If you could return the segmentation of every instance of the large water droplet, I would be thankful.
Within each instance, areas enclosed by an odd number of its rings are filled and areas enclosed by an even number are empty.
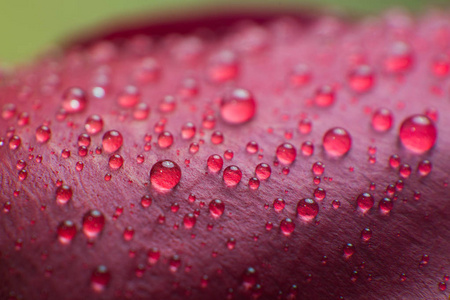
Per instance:
[[[284,218],[280,223],[280,229],[283,234],[287,236],[291,235],[295,229],[295,224],[293,220],[289,218]]]
[[[102,265],[99,265],[93,272],[91,276],[91,287],[94,291],[98,292],[102,292],[105,289],[109,282],[111,276],[109,271],[106,266]]]
[[[75,236],[77,231],[75,224],[71,221],[69,220],[63,221],[65,222],[60,223],[57,229],[57,233],[59,242],[63,244],[69,244]]]
[[[85,128],[88,133],[94,135],[100,132],[103,128],[103,119],[98,115],[92,115],[88,117],[85,123]]]
[[[271,175],[271,168],[268,164],[264,163],[261,163],[256,166],[255,171],[256,177],[260,180],[267,180]]]
[[[115,154],[111,156],[110,156],[109,160],[109,164],[110,168],[115,170],[121,168],[124,162],[124,160],[121,155]]]
[[[66,185],[62,185],[58,187],[56,191],[56,201],[60,204],[64,204],[68,202],[72,197],[73,191],[72,193],[72,189],[68,186]]]
[[[437,130],[434,123],[431,119],[424,115],[414,115],[404,120],[401,125],[399,134],[400,140],[404,147],[416,153],[423,153],[431,149],[434,145],[436,141],[437,135]]]
[[[216,173],[220,171],[222,169],[223,165],[223,160],[221,156],[216,154],[215,154],[213,155],[212,155],[208,158],[207,163],[208,168],[211,172]]]
[[[170,190],[176,186],[179,182],[181,178],[181,170],[179,166],[175,162],[168,160],[161,160],[154,164],[150,172],[150,179],[152,186],[161,191],[166,191]]]
[[[44,125],[42,125],[36,129],[36,138],[37,142],[41,143],[45,143],[46,142],[50,139],[51,135],[51,131],[50,128]]]
[[[352,141],[350,134],[344,129],[339,127],[336,127],[329,130],[324,134],[323,139],[323,146],[325,150],[329,155],[337,157],[345,155],[349,151],[351,147]]]
[[[367,193],[361,193],[357,198],[357,205],[360,210],[364,213],[371,209],[373,207],[374,203],[374,198],[371,194]]]
[[[393,119],[393,117],[391,111],[385,108],[380,108],[374,112],[371,122],[373,129],[380,132],[384,132],[388,130],[392,127]]]

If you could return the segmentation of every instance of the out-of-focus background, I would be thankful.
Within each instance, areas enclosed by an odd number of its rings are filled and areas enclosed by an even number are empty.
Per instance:
[[[218,9],[225,6],[232,6],[238,9],[260,8],[264,7],[271,8],[320,9],[335,11],[351,16],[359,16],[369,14],[376,14],[393,7],[399,7],[417,14],[433,8],[450,8],[450,0],[0,0],[0,64],[13,64],[25,62],[52,46],[67,40],[72,34],[82,34],[83,30],[87,31],[99,24],[104,24],[112,20],[127,17],[133,20],[133,15],[143,16],[148,14],[149,18],[165,15],[175,12],[188,14],[199,10]]]

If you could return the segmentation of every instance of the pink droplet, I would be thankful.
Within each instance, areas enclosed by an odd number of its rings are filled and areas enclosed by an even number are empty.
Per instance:
[[[446,54],[441,54],[434,58],[434,59],[432,63],[432,70],[435,75],[439,77],[443,77],[447,75],[449,73],[450,67],[450,57]]]
[[[249,179],[248,185],[251,190],[257,190],[259,188],[260,184],[260,182],[258,178],[254,177],[253,177]]]
[[[391,47],[388,52],[385,58],[384,63],[384,67],[387,72],[392,73],[401,73],[406,71],[410,69],[413,63],[413,56],[411,48],[409,45],[403,42],[395,42]]]
[[[141,205],[145,208],[149,207],[152,203],[152,200],[150,196],[149,195],[145,195],[141,197]]]
[[[255,169],[255,173],[258,179],[263,180],[268,180],[271,175],[271,168],[268,164],[264,163],[261,163],[257,165]]]
[[[63,149],[61,152],[61,157],[65,159],[69,158],[71,154],[70,150],[66,149]]]
[[[418,173],[422,176],[428,176],[432,169],[432,163],[428,160],[424,160],[419,162],[417,167]]]
[[[19,148],[21,144],[21,138],[19,136],[15,135],[13,135],[9,140],[9,147],[11,150],[15,150]]]
[[[132,226],[129,226],[125,228],[123,233],[123,237],[125,241],[129,241],[132,240],[133,237],[135,233],[135,231]]]
[[[389,163],[391,167],[391,168],[395,169],[398,168],[401,162],[401,160],[399,156],[395,154],[393,155],[391,155],[389,159]]]
[[[190,122],[187,122],[189,123],[184,124],[181,129],[181,135],[183,139],[188,140],[194,137],[196,132],[196,128],[194,124]]]
[[[57,229],[57,233],[59,242],[63,244],[68,244],[72,241],[75,236],[77,232],[76,226],[75,225],[72,221],[68,220],[64,221],[65,222],[60,223]]]
[[[224,213],[225,205],[222,201],[218,199],[213,199],[209,204],[209,210],[212,216],[217,218],[218,217],[219,217]]]
[[[218,131],[214,131],[211,136],[211,142],[216,145],[221,144],[223,143],[224,137],[222,132]]]
[[[216,173],[220,171],[222,169],[223,165],[223,160],[221,156],[216,154],[215,154],[213,155],[212,155],[208,158],[207,163],[208,168],[211,172]]]
[[[158,248],[152,247],[147,253],[148,262],[151,266],[152,265],[156,264],[160,257],[160,252]]]
[[[133,118],[136,120],[144,120],[148,118],[150,113],[150,107],[145,103],[142,102],[138,104],[137,105],[133,111]]]
[[[91,138],[88,134],[84,133],[82,134],[80,134],[78,138],[78,146],[82,146],[87,147],[89,146],[91,142]]]
[[[354,245],[350,243],[347,243],[343,248],[344,257],[347,259],[351,257],[356,251],[356,249]]]
[[[8,120],[12,118],[13,118],[16,113],[16,105],[12,103],[8,103],[4,105],[2,109],[2,113],[1,115],[4,120]]]
[[[311,156],[314,152],[314,147],[313,143],[309,141],[305,141],[301,146],[302,155],[307,156]]]
[[[179,166],[175,162],[168,160],[161,160],[154,164],[150,172],[150,180],[152,185],[156,188],[161,191],[167,191],[173,189],[179,182],[181,178],[181,170]]]
[[[335,99],[335,89],[328,85],[326,85],[319,87],[316,91],[316,92],[314,100],[317,106],[322,107],[328,107],[332,105],[334,103]]]
[[[361,193],[357,198],[357,205],[360,210],[365,213],[366,212],[372,208],[374,204],[374,198],[371,194],[367,193]]]
[[[318,176],[322,175],[325,169],[325,165],[323,163],[319,161],[320,162],[315,162],[312,167],[312,171],[314,174],[314,175]]]
[[[239,63],[237,57],[233,52],[225,50],[218,53],[217,55],[213,56],[207,68],[207,75],[209,79],[214,82],[223,82],[235,79],[239,72]]]
[[[256,102],[253,96],[250,91],[240,88],[236,89],[230,90],[221,97],[220,112],[223,120],[231,124],[241,124],[246,122],[250,120],[254,117],[256,110]]]
[[[80,112],[84,110],[87,104],[87,98],[86,94],[84,90],[78,87],[74,87],[67,89],[64,93],[62,97],[62,108],[68,113],[76,113]]]
[[[246,151],[251,154],[253,154],[257,152],[259,148],[258,144],[256,142],[252,141],[250,142],[246,145]]]
[[[123,138],[119,131],[113,130],[111,130],[106,132],[103,136],[102,141],[103,149],[108,153],[112,153],[116,151],[121,147],[123,143]]]
[[[36,138],[37,142],[41,143],[45,143],[46,142],[50,139],[51,135],[51,131],[50,128],[44,125],[42,125],[36,129]]]
[[[297,153],[295,148],[292,144],[288,143],[284,143],[280,145],[279,145],[276,151],[276,155],[278,160],[283,164],[287,165],[291,164],[295,161]]]
[[[278,199],[275,199],[273,203],[273,207],[276,212],[280,212],[284,209],[286,204],[285,202],[286,201],[281,198],[276,198]]]
[[[173,136],[170,132],[166,131],[165,131],[161,133],[160,134],[158,137],[158,143],[159,147],[163,148],[169,148],[173,143]]]
[[[380,200],[379,204],[379,208],[382,213],[386,214],[390,212],[393,208],[393,201],[389,198],[384,198]]]
[[[56,191],[56,201],[60,204],[64,204],[68,202],[72,197],[73,191],[72,193],[72,189],[68,186],[66,185],[62,185],[58,187]]]
[[[418,154],[426,152],[431,149],[434,145],[436,141],[437,135],[437,130],[434,123],[431,119],[424,115],[414,115],[404,120],[401,125],[399,134],[400,140],[404,147],[413,152]]]
[[[361,238],[364,242],[368,242],[371,239],[372,235],[372,230],[369,228],[364,228],[361,232]]]
[[[236,166],[228,166],[223,172],[223,178],[226,185],[230,187],[234,187],[235,186],[241,181],[242,177],[242,173],[240,169]]]
[[[115,170],[121,168],[123,164],[124,160],[121,155],[115,154],[111,156],[110,156],[109,160],[109,164],[110,168]]]
[[[213,129],[216,125],[216,117],[214,115],[210,114],[206,114],[203,118],[202,123],[202,127],[206,129]]]
[[[323,139],[323,146],[326,152],[331,156],[337,157],[345,155],[351,148],[352,140],[350,135],[344,128],[336,127],[329,130],[324,134]]]
[[[104,216],[100,211],[96,210],[89,210],[83,217],[83,222],[82,220],[83,228],[83,233],[89,238],[94,238],[98,236],[102,231],[105,224],[105,220]]]
[[[131,86],[126,86],[120,95],[119,95],[117,100],[119,105],[125,108],[128,108],[133,107],[138,103],[140,102],[141,97],[140,92],[138,88],[130,85]]]
[[[224,153],[224,158],[227,160],[229,160],[233,159],[234,155],[234,152],[231,150],[226,150]]]
[[[303,119],[299,121],[298,128],[299,132],[303,134],[309,134],[311,132],[312,128],[312,122],[308,119]]]
[[[92,115],[88,117],[85,123],[85,128],[88,133],[94,135],[102,131],[103,127],[103,119],[98,115]]]
[[[290,73],[290,74],[289,78],[292,85],[297,86],[302,86],[306,84],[310,81],[312,76],[311,73],[310,69],[307,65],[303,64],[298,64],[293,67]]]
[[[303,219],[308,221],[311,220],[317,216],[319,211],[319,206],[317,202],[312,199],[306,198],[307,199],[302,199],[298,202],[297,207],[297,212],[299,216]]]
[[[411,167],[407,164],[401,164],[399,168],[399,175],[403,178],[408,178],[410,175],[412,171]]]
[[[374,77],[372,69],[369,66],[365,65],[360,65],[356,67],[349,73],[349,74],[348,78],[350,87],[355,91],[358,92],[365,92],[371,89],[374,83]]]
[[[287,236],[291,235],[295,229],[295,224],[293,220],[289,218],[284,218],[280,223],[280,229],[283,234]]]
[[[319,187],[314,190],[314,197],[316,200],[320,200],[320,201],[324,199],[326,195],[326,191],[322,188]]]
[[[194,214],[190,213],[189,213],[185,215],[183,219],[183,224],[186,229],[190,229],[194,227],[196,223],[196,218]]]
[[[191,143],[189,147],[189,152],[192,154],[194,154],[198,152],[200,147],[199,144],[194,142],[195,143]]]
[[[380,132],[384,132],[388,130],[392,127],[393,121],[393,117],[391,111],[385,108],[381,108],[377,110],[376,110],[373,115],[372,117],[372,121],[371,121],[373,129]]]
[[[106,266],[101,265],[94,270],[91,276],[91,288],[96,292],[101,292],[105,289],[109,282],[111,276],[109,271]]]
[[[170,95],[165,95],[158,106],[160,112],[165,113],[169,113],[174,111],[176,107],[177,103],[176,104],[176,99],[174,96]]]

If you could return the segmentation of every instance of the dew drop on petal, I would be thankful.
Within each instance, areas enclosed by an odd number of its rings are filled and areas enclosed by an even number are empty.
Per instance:
[[[380,108],[374,112],[371,122],[373,129],[379,132],[383,132],[387,131],[392,127],[393,121],[393,116],[390,110],[389,110],[385,108]]]
[[[100,265],[92,272],[91,279],[91,288],[96,292],[101,292],[105,289],[109,282],[111,276],[109,271],[106,266],[102,265]]]
[[[223,120],[231,124],[241,124],[246,122],[253,118],[255,114],[256,110],[256,102],[252,94],[247,90],[240,88],[236,88],[238,89],[230,90],[222,96],[220,106],[220,112]]]
[[[418,154],[426,152],[431,149],[434,145],[436,141],[437,135],[437,130],[434,123],[431,119],[424,115],[413,115],[404,120],[401,125],[399,133],[400,140],[404,147],[413,152]]]
[[[297,205],[297,212],[299,216],[303,219],[307,221],[311,220],[317,216],[319,211],[319,206],[317,202],[312,199],[306,198],[300,200]]]
[[[234,187],[235,186],[241,181],[242,177],[242,173],[240,169],[236,166],[228,166],[223,172],[223,179],[226,185],[230,187]]]
[[[221,200],[217,199],[213,199],[209,204],[209,210],[212,216],[216,218],[221,216],[223,214],[225,207],[225,205]]]
[[[170,160],[161,160],[154,164],[150,172],[150,181],[153,187],[161,191],[167,191],[173,189],[179,182],[181,178],[181,170],[179,166],[174,162]]]
[[[84,110],[87,104],[87,98],[86,94],[84,90],[78,87],[71,87],[65,91],[62,97],[62,108],[68,113],[75,113],[80,112]]]
[[[83,217],[82,223],[83,229],[83,233],[89,238],[94,238],[98,236],[101,232],[102,231],[105,224],[105,218],[103,214],[99,211],[97,210],[89,210]]]
[[[57,229],[57,233],[59,242],[62,244],[69,244],[75,236],[77,232],[76,226],[75,225],[72,221],[68,220],[65,221],[60,223]]]
[[[50,139],[51,135],[51,131],[50,128],[44,125],[42,125],[36,129],[36,138],[37,142],[41,143],[45,143],[46,142]]]
[[[291,164],[295,161],[297,153],[295,148],[292,144],[288,143],[284,143],[280,145],[279,145],[276,151],[276,155],[278,160],[283,164],[287,165]]]
[[[215,154],[213,155],[212,155],[208,158],[207,163],[208,168],[211,172],[216,173],[220,171],[222,169],[223,165],[223,160],[221,156],[216,154]]]
[[[103,149],[108,153],[112,153],[116,151],[122,146],[123,142],[123,138],[120,132],[119,132],[115,130],[112,130],[108,131],[103,135],[102,142]]]
[[[337,157],[345,155],[351,148],[352,140],[350,135],[344,128],[336,127],[329,130],[324,134],[323,139],[323,146],[326,152],[331,156]]]

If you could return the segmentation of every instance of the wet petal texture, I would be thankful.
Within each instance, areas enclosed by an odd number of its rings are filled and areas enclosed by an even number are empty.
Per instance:
[[[450,18],[436,13],[415,18],[397,13],[354,23],[331,16],[299,16],[211,17],[124,30],[79,42],[56,55],[46,56],[32,65],[0,73],[0,206],[0,299],[311,299],[448,299],[450,193],[449,186],[450,114],[448,61],[450,37]],[[312,166],[318,162],[327,167],[312,173]],[[71,195],[61,200],[58,192],[69,189]],[[211,164],[210,156],[218,158],[221,164]]]

